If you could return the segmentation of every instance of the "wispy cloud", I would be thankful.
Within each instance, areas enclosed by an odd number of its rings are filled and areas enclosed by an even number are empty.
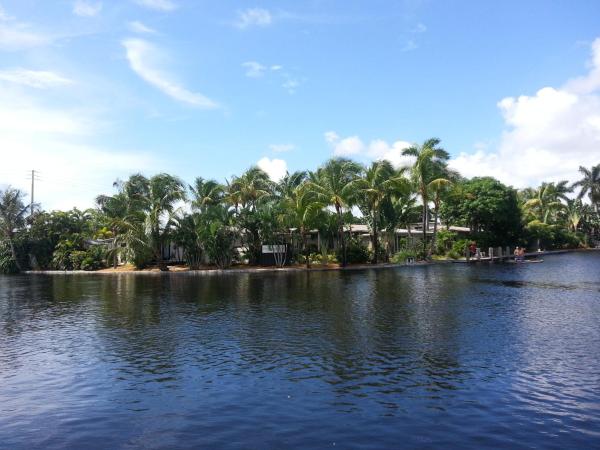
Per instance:
[[[146,7],[152,9],[162,11],[171,11],[177,8],[178,6],[176,3],[170,0],[134,0],[138,5]]]
[[[143,34],[155,34],[156,32],[157,31],[147,26],[141,22],[139,21],[132,21],[128,23],[128,28],[133,32]]]
[[[8,82],[27,86],[35,88],[42,89],[68,85],[73,81],[59,74],[49,71],[39,71],[20,68],[12,69],[0,70],[0,81]]]
[[[0,21],[6,21],[11,20],[14,18],[10,16],[9,16],[1,5],[0,6]]]
[[[282,153],[291,151],[295,149],[295,145],[290,143],[286,143],[288,144],[273,144],[269,145],[270,150],[275,153]]]
[[[15,51],[31,48],[47,44],[51,41],[50,37],[36,31],[32,31],[28,25],[22,23],[18,23],[10,21],[0,21],[0,50]]]
[[[250,8],[243,10],[237,12],[237,18],[234,24],[237,28],[244,29],[254,26],[259,27],[264,27],[272,24],[273,18],[269,10],[264,9],[260,8]]]
[[[132,70],[144,80],[175,100],[200,108],[207,109],[214,109],[220,107],[217,103],[200,93],[190,91],[185,88],[172,79],[171,75],[164,72],[160,66],[160,60],[163,59],[160,51],[147,41],[140,39],[126,39],[122,43],[126,50],[126,55]]]
[[[403,52],[408,52],[416,50],[418,48],[418,44],[412,39],[410,39],[402,46],[400,50]]]
[[[267,68],[263,65],[258,62],[254,61],[248,61],[241,64],[246,70],[245,76],[252,78],[258,78],[264,75]]]
[[[410,31],[413,33],[423,33],[427,31],[427,27],[422,23],[419,23],[413,27]]]
[[[95,16],[101,12],[102,8],[102,2],[93,3],[82,0],[76,0],[73,4],[73,14],[83,17],[91,17]]]

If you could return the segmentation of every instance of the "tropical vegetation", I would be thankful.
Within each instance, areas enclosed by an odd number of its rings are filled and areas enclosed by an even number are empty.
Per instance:
[[[532,249],[572,248],[598,245],[600,237],[600,164],[590,168],[580,167],[580,179],[571,185],[567,181],[545,182],[537,187],[518,190],[490,177],[464,178],[448,167],[449,154],[441,147],[440,139],[431,139],[403,150],[403,154],[413,160],[410,167],[397,168],[387,161],[376,161],[367,166],[346,158],[332,158],[315,170],[290,173],[275,182],[260,168],[254,167],[223,182],[199,177],[189,186],[173,175],[162,173],[149,177],[137,173],[114,183],[115,194],[97,196],[95,209],[45,212],[37,205],[28,205],[25,193],[11,187],[0,190],[0,273],[15,273],[26,269],[91,270],[127,263],[139,268],[152,266],[164,271],[169,270],[169,260],[183,263],[193,270],[206,267],[225,269],[237,264],[303,265],[402,262],[408,259],[461,258],[472,241],[479,247],[526,245]]]

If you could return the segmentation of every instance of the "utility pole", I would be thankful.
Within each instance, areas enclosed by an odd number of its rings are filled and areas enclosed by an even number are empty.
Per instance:
[[[36,170],[31,170],[31,194],[30,211],[30,215],[33,216],[34,210],[34,185],[36,173]]]

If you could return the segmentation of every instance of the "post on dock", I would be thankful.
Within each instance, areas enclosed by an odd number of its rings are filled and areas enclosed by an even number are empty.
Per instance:
[[[491,262],[494,258],[494,249],[493,247],[489,247],[488,250],[488,254]]]

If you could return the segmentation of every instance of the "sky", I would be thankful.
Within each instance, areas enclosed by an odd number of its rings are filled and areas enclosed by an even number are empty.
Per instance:
[[[45,210],[92,207],[97,194],[114,192],[113,182],[134,173],[171,172],[190,184],[197,175],[222,181],[257,164],[277,180],[287,171],[314,169],[333,155],[350,157],[364,163],[384,158],[399,166],[409,163],[401,154],[403,148],[436,136],[452,157],[449,165],[468,177],[489,175],[515,187],[535,186],[542,181],[578,179],[578,167],[600,164],[600,2],[595,0],[517,1],[352,0],[262,1],[153,0],[0,0],[0,190],[10,184],[29,193],[31,170],[36,170],[35,199]]]

